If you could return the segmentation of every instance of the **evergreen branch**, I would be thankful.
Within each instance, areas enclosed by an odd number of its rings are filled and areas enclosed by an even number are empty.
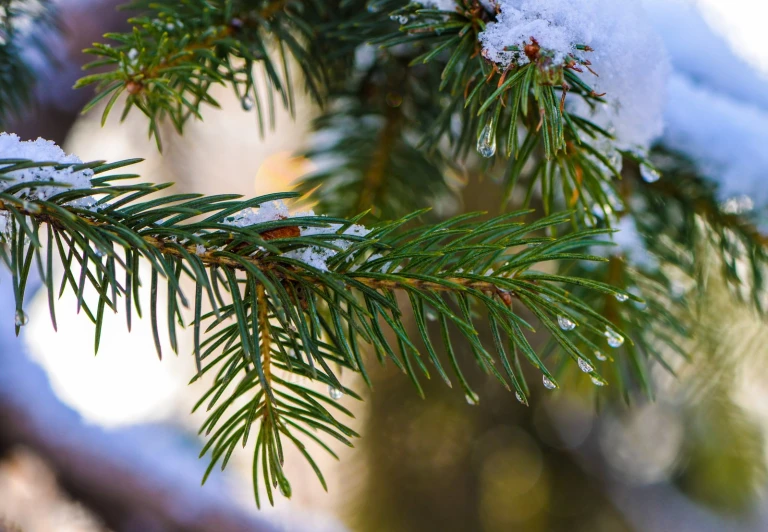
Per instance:
[[[686,306],[681,304],[686,293],[680,288],[691,281],[685,272],[670,265],[665,270],[634,267],[626,257],[613,256],[608,263],[588,271],[577,265],[569,270],[570,275],[596,275],[624,291],[616,296],[589,292],[577,287],[574,292],[590,309],[594,309],[612,323],[611,329],[628,331],[626,341],[617,335],[587,333],[574,340],[594,355],[590,363],[602,376],[609,375],[613,393],[629,404],[636,392],[652,399],[655,393],[652,385],[651,366],[656,363],[675,376],[674,361],[678,358],[689,362],[692,358],[690,341],[694,320]],[[566,359],[560,356],[560,363],[553,370],[557,376],[570,369]],[[645,252],[660,258],[662,244],[657,244],[654,249]],[[557,359],[557,346],[551,343],[546,352],[552,352]],[[594,384],[601,385],[606,382],[597,377]]]
[[[591,106],[601,103],[601,98],[574,71],[582,72],[579,65],[589,68],[589,60],[572,55],[562,64],[554,64],[550,56],[534,42],[523,50],[510,50],[528,59],[526,64],[519,66],[514,62],[504,72],[482,55],[478,35],[495,15],[487,11],[475,0],[459,0],[456,12],[443,12],[413,4],[398,9],[399,2],[393,0],[387,4],[393,11],[391,16],[401,18],[404,22],[399,31],[377,40],[384,46],[418,45],[423,51],[411,64],[438,62],[442,71],[440,89],[446,89],[455,102],[449,108],[461,110],[464,127],[474,131],[478,151],[485,157],[494,157],[497,152],[497,138],[503,138],[506,157],[516,157],[519,151],[518,125],[521,120],[528,131],[535,132],[541,140],[547,159],[566,149],[566,134],[569,130],[576,139],[581,138],[581,125],[571,119],[565,105],[566,93],[571,92]],[[470,149],[470,136],[462,136],[456,152]],[[589,47],[581,47],[583,53],[590,52]]]
[[[0,4],[0,79],[0,130],[7,125],[11,119],[18,116],[31,102],[36,75],[29,60],[36,54],[48,58],[48,53],[40,36],[50,31],[58,31],[56,20],[56,11],[49,0],[3,0]]]
[[[407,62],[384,51],[377,52],[369,48],[371,63],[365,67],[358,65],[355,77],[329,95],[328,111],[314,121],[314,131],[305,154],[319,167],[300,181],[299,190],[318,202],[318,207],[327,214],[349,216],[367,209],[379,219],[392,219],[431,205],[449,203],[453,198],[451,186],[445,175],[449,165],[439,150],[424,151],[418,141],[424,125],[435,122],[434,96],[428,87],[440,80],[431,76],[432,71],[408,68]]]
[[[377,2],[375,13],[355,20],[354,31],[370,36],[368,41],[382,45],[383,51],[361,77],[365,80],[376,79],[375,72],[385,80],[394,77],[390,64],[408,62],[403,74],[395,70],[394,79],[421,80],[413,86],[400,80],[396,85],[408,89],[397,93],[417,102],[406,114],[420,113],[410,126],[413,136],[422,138],[418,147],[439,156],[441,142],[447,139],[455,157],[465,157],[474,148],[491,162],[501,155],[508,158],[503,205],[509,202],[516,191],[524,169],[532,167],[524,202],[527,207],[537,187],[547,212],[568,208],[574,211],[579,224],[591,226],[622,206],[612,178],[619,178],[623,157],[641,161],[653,170],[642,154],[617,150],[612,134],[591,121],[570,112],[565,105],[566,92],[583,101],[587,110],[604,103],[577,73],[589,67],[589,60],[571,55],[564,64],[553,64],[547,52],[538,48],[517,51],[528,61],[502,72],[482,54],[478,36],[495,14],[487,11],[476,1],[458,1],[456,11],[445,12],[422,8],[417,2],[404,7],[396,0]],[[323,171],[305,181],[304,193],[315,189],[324,181],[333,180],[329,172]],[[320,151],[321,156],[344,157],[346,141]],[[444,176],[442,180],[424,179],[428,201],[436,201],[434,184],[447,184]],[[329,192],[330,204],[352,207],[351,198]],[[385,15],[401,22],[399,30],[386,31]],[[371,109],[371,99],[359,98],[363,109]],[[388,180],[398,184],[397,172],[390,172]],[[325,192],[318,188],[315,193],[321,200]],[[590,52],[588,47],[581,46],[581,55]],[[348,179],[344,184],[349,189],[354,181]],[[398,194],[394,199],[395,205],[403,195]],[[418,98],[421,93],[427,94],[429,98]]]
[[[708,275],[707,268],[712,258],[704,258],[713,252],[718,256],[723,278],[738,298],[749,300],[758,312],[764,314],[765,272],[768,262],[768,238],[761,229],[760,210],[753,210],[751,202],[744,206],[737,197],[726,203],[719,200],[716,186],[699,176],[686,161],[674,155],[659,151],[657,157],[663,168],[666,178],[652,183],[635,179],[635,189],[644,199],[648,207],[641,214],[649,230],[678,244],[679,249],[675,255],[666,254],[665,259],[680,265],[704,286]]]
[[[78,81],[76,88],[96,84],[97,94],[84,110],[89,110],[102,100],[109,98],[103,117],[103,122],[121,94],[127,93],[123,119],[134,105],[150,119],[149,134],[155,136],[160,147],[157,122],[166,116],[180,133],[189,117],[201,117],[200,108],[203,103],[218,107],[218,103],[209,93],[213,84],[231,85],[244,110],[256,109],[260,130],[264,134],[265,122],[274,123],[276,94],[286,109],[294,113],[294,100],[288,53],[302,71],[309,92],[318,101],[322,101],[326,77],[322,54],[317,53],[321,36],[315,28],[334,14],[333,7],[319,0],[262,0],[255,2],[240,0],[224,0],[209,2],[139,0],[127,5],[130,9],[142,11],[142,15],[129,20],[133,27],[132,33],[106,35],[117,45],[97,44],[85,51],[99,58],[85,68],[107,67],[107,71],[87,76]],[[255,83],[254,69],[257,65],[262,68],[268,81],[265,95]]]
[[[189,194],[153,197],[166,186],[120,183],[133,175],[101,175],[130,163],[76,165],[0,159],[0,179],[9,182],[0,194],[0,210],[5,229],[0,255],[12,272],[17,312],[17,332],[26,322],[23,307],[25,289],[34,261],[48,289],[51,314],[55,324],[54,295],[70,288],[77,294],[77,306],[96,324],[96,350],[105,309],[117,310],[119,298],[125,300],[128,327],[134,310],[141,316],[139,260],[150,264],[150,318],[158,354],[162,355],[158,321],[161,281],[166,285],[168,338],[176,351],[176,326],[184,324],[184,308],[190,308],[199,378],[211,372],[214,382],[196,406],[211,412],[200,430],[210,437],[202,452],[212,454],[206,479],[216,464],[226,465],[238,443],[246,445],[251,429],[257,427],[254,455],[254,481],[257,503],[262,484],[271,503],[275,487],[288,496],[292,489],[283,471],[285,442],[295,445],[324,483],[322,475],[304,443],[307,437],[329,451],[320,435],[350,444],[357,434],[337,418],[350,413],[333,399],[345,394],[358,397],[340,382],[337,368],[345,368],[368,379],[362,354],[370,349],[380,361],[389,360],[407,374],[421,394],[420,380],[430,376],[424,356],[448,385],[452,381],[433,345],[434,333],[425,318],[438,317],[454,374],[471,403],[478,402],[456,360],[449,329],[455,329],[471,349],[480,367],[525,401],[530,392],[518,360],[511,360],[503,346],[510,345],[540,371],[548,388],[557,382],[522,331],[534,329],[520,311],[526,310],[581,368],[589,358],[571,338],[578,323],[586,333],[603,334],[612,323],[572,296],[567,285],[612,295],[624,293],[611,286],[577,277],[539,273],[530,269],[543,263],[602,259],[577,251],[606,231],[596,230],[545,238],[530,233],[563,225],[569,218],[559,213],[528,225],[519,221],[525,210],[489,219],[469,214],[434,225],[402,230],[413,216],[366,229],[350,220],[304,215],[290,216],[277,201],[296,194],[276,194],[244,201],[230,194],[211,197]],[[395,293],[407,294],[419,330],[415,336],[403,322],[405,309]],[[491,347],[479,340],[478,309],[486,315],[495,340]],[[74,172],[94,172],[90,188],[66,188]],[[311,386],[292,382],[292,376],[305,377],[329,387],[331,399],[317,393]],[[54,251],[65,266],[57,289],[53,277]],[[49,176],[52,171],[63,178],[59,181],[22,179],[18,176]],[[194,299],[185,296],[186,279],[195,285]]]

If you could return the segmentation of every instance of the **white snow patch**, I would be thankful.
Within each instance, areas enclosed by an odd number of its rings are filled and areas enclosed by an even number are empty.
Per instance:
[[[761,72],[750,65],[747,60],[762,49],[754,47],[735,48],[728,38],[734,39],[737,35],[726,35],[708,23],[701,8],[695,5],[689,0],[643,0],[643,4],[651,22],[663,39],[675,72],[683,75],[717,92],[721,92],[739,100],[749,102],[768,110],[768,92],[765,88],[768,83],[768,72]],[[741,16],[747,16],[745,11]]]
[[[261,205],[256,209],[251,208],[243,210],[233,216],[224,223],[238,227],[246,227],[257,224],[285,219],[290,216],[288,208],[282,200],[270,202]]]
[[[687,156],[704,176],[719,184],[719,198],[724,201],[743,196],[749,196],[758,208],[768,206],[768,148],[768,111],[697,85],[683,76],[675,75],[671,80],[666,115],[667,126],[663,141],[666,146]]]
[[[92,170],[73,171],[71,167],[60,169],[51,166],[35,168],[28,168],[12,171],[3,175],[12,179],[0,181],[0,191],[21,183],[56,182],[67,184],[71,187],[55,186],[44,186],[26,189],[16,193],[16,196],[31,200],[46,200],[55,195],[66,190],[77,189],[88,189],[92,187],[91,180],[94,174]],[[34,141],[21,141],[16,134],[0,133],[0,159],[21,159],[39,162],[53,162],[65,164],[81,164],[82,160],[74,155],[68,155],[52,141],[45,140],[40,138]],[[83,208],[91,208],[96,201],[92,198],[88,197],[73,201],[71,205]],[[2,167],[11,166],[3,163]]]
[[[615,133],[620,147],[629,148],[637,146],[646,147],[663,131],[663,107],[669,64],[663,43],[646,18],[641,6],[630,0],[497,0],[500,10],[496,22],[489,23],[479,37],[486,57],[505,68],[511,64],[523,65],[530,62],[525,53],[505,50],[508,46],[521,49],[535,39],[544,51],[552,55],[555,64],[563,64],[571,54],[590,61],[599,78],[586,71],[581,77],[598,93],[606,93],[607,104],[592,112],[586,104],[574,98],[569,99],[570,110],[590,118]],[[587,53],[576,50],[576,45],[590,46],[595,51]]]
[[[316,217],[314,211],[296,213],[292,215],[283,201],[279,200],[260,205],[258,209],[247,209],[235,215],[232,220],[227,220],[225,224],[244,227],[260,223],[298,217]],[[328,271],[327,262],[339,253],[336,250],[317,246],[309,246],[286,252],[283,256],[301,261],[321,271]],[[330,223],[324,227],[299,227],[302,236],[336,234],[342,228],[342,224]],[[371,231],[361,225],[353,224],[345,229],[341,234],[361,237],[366,235]],[[343,239],[332,239],[329,243],[344,251],[348,250],[354,243],[354,241]]]

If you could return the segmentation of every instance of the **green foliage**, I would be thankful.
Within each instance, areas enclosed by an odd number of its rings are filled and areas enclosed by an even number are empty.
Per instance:
[[[0,5],[0,129],[7,126],[12,118],[14,118],[31,103],[35,78],[35,74],[29,62],[35,54],[47,58],[47,53],[42,37],[46,31],[57,30],[55,19],[55,11],[49,0],[1,0]]]
[[[662,167],[667,178],[638,188],[637,192],[645,205],[644,214],[650,234],[665,235],[667,242],[676,242],[678,247],[662,255],[663,259],[680,265],[703,287],[713,266],[720,266],[723,278],[738,298],[750,302],[761,315],[765,313],[765,270],[768,265],[768,241],[760,229],[760,211],[740,205],[737,198],[726,204],[720,203],[715,185],[697,175],[690,163],[679,157],[658,149],[658,166]],[[713,252],[719,260],[715,263],[707,259]]]
[[[320,168],[301,180],[299,190],[317,200],[320,212],[336,215],[351,215],[370,208],[373,215],[382,219],[391,219],[428,205],[450,202],[454,199],[451,185],[445,177],[445,172],[451,165],[438,149],[428,150],[418,141],[424,124],[432,123],[436,118],[432,88],[439,80],[430,69],[409,69],[406,61],[368,47],[363,52],[366,64],[359,64],[352,78],[329,94],[328,110],[314,121],[310,147],[303,153]]]
[[[129,9],[142,11],[142,15],[129,19],[134,28],[132,33],[106,35],[115,45],[98,43],[86,52],[99,57],[86,68],[107,67],[107,71],[90,75],[78,81],[76,88],[97,84],[97,95],[84,109],[89,109],[102,100],[109,98],[103,114],[104,121],[121,94],[127,93],[123,119],[134,105],[149,118],[149,134],[155,136],[160,147],[158,121],[167,118],[180,133],[190,116],[200,118],[201,104],[220,106],[210,93],[213,84],[230,85],[246,110],[256,107],[260,130],[263,134],[266,122],[274,123],[276,99],[292,113],[294,109],[293,84],[289,56],[299,65],[309,91],[318,101],[322,100],[324,80],[323,57],[317,44],[309,46],[318,36],[313,26],[334,15],[333,6],[325,1],[271,0],[252,1],[232,0],[200,2],[196,1],[150,1],[140,0],[127,5]],[[264,72],[267,83],[266,90],[260,89],[255,81],[257,68]]]
[[[293,111],[297,68],[310,95],[322,107],[305,153],[319,168],[301,181],[298,194],[279,194],[246,200],[236,196],[158,195],[167,185],[123,183],[133,174],[105,174],[132,162],[81,165],[98,173],[91,190],[69,190],[42,202],[24,193],[30,183],[0,191],[0,209],[8,222],[1,256],[12,272],[20,325],[26,285],[34,262],[47,286],[54,325],[56,295],[74,289],[80,310],[95,323],[97,350],[104,312],[124,305],[128,328],[135,313],[141,316],[139,262],[151,266],[149,314],[159,355],[161,346],[158,316],[166,314],[171,347],[176,350],[177,326],[192,327],[198,376],[213,376],[211,386],[196,407],[210,412],[203,426],[212,467],[226,465],[237,445],[253,441],[255,495],[292,492],[284,471],[284,446],[294,444],[326,485],[306,442],[311,440],[333,455],[328,438],[351,445],[357,435],[345,424],[350,411],[317,389],[317,383],[338,395],[358,396],[340,383],[340,371],[356,372],[369,384],[368,358],[393,363],[422,394],[424,379],[435,375],[476,403],[479,399],[464,374],[457,346],[467,347],[478,366],[526,404],[531,393],[523,367],[532,365],[551,388],[565,371],[579,369],[616,396],[654,395],[649,371],[655,363],[673,371],[672,356],[690,357],[691,317],[676,288],[681,283],[704,289],[713,248],[733,291],[762,310],[766,242],[748,213],[724,211],[715,190],[680,161],[656,150],[653,161],[668,177],[654,184],[643,182],[638,167],[657,168],[644,154],[617,149],[611,134],[564,105],[567,97],[591,107],[604,103],[578,73],[589,68],[589,48],[560,65],[536,46],[517,51],[531,62],[503,71],[483,57],[477,37],[493,16],[475,0],[458,0],[455,12],[440,12],[400,0],[277,0],[139,1],[128,6],[139,11],[130,33],[106,35],[112,44],[94,44],[96,73],[81,79],[77,87],[96,85],[97,93],[85,110],[105,102],[103,119],[123,100],[123,118],[135,107],[149,117],[149,133],[159,142],[159,120],[169,120],[181,134],[189,118],[201,118],[203,105],[219,106],[210,91],[214,85],[230,86],[246,110],[254,108],[262,135],[274,118],[277,104]],[[420,208],[454,200],[458,183],[448,176],[480,170],[491,173],[504,165],[500,216],[466,214],[425,226]],[[326,217],[287,218],[240,227],[232,222],[238,213],[270,201],[300,196],[316,203]],[[623,220],[633,220],[639,229],[642,260],[603,252],[612,228]],[[22,83],[6,90],[0,74],[0,105],[17,108],[29,92],[29,77],[19,62],[20,51],[10,45],[0,47]],[[327,269],[295,258],[297,251],[326,249]],[[362,218],[361,211],[378,220],[367,235],[342,234]],[[0,161],[0,176],[19,168],[49,165],[40,161]],[[72,201],[91,196],[98,198],[97,209],[75,208]],[[63,279],[52,279],[55,253],[65,265]],[[160,290],[167,291],[167,308],[160,308]]]
[[[567,315],[585,330],[598,335],[614,325],[570,294],[569,284],[612,295],[620,292],[606,284],[575,277],[546,274],[532,268],[553,261],[602,260],[578,250],[593,245],[604,230],[581,231],[554,238],[537,236],[536,232],[565,224],[567,215],[554,215],[529,224],[517,220],[527,212],[513,212],[488,220],[471,213],[434,225],[402,229],[420,213],[378,225],[365,236],[342,234],[355,221],[313,216],[281,219],[241,227],[231,224],[236,213],[296,194],[276,194],[243,201],[232,195],[209,197],[191,194],[150,197],[167,185],[123,184],[132,174],[101,175],[134,161],[111,164],[94,163],[76,166],[95,170],[92,189],[66,190],[43,202],[24,191],[52,182],[22,183],[0,191],[0,205],[7,222],[2,258],[12,272],[19,328],[23,323],[24,294],[34,262],[48,290],[51,316],[55,325],[55,297],[69,287],[77,294],[77,305],[96,325],[95,347],[98,351],[104,311],[116,311],[123,298],[128,328],[135,312],[141,316],[139,260],[151,265],[149,313],[158,353],[162,355],[158,315],[166,313],[171,346],[176,350],[177,326],[183,325],[182,308],[191,310],[199,375],[215,373],[214,384],[197,405],[211,412],[202,429],[210,437],[211,468],[220,461],[225,466],[238,442],[246,443],[252,428],[257,424],[254,483],[263,482],[271,502],[273,486],[289,496],[291,487],[283,472],[283,443],[294,443],[325,482],[299,436],[319,441],[317,433],[348,443],[355,434],[332,413],[349,413],[341,406],[280,373],[305,377],[355,397],[353,391],[343,388],[333,367],[358,372],[368,381],[364,353],[371,350],[381,362],[390,361],[407,374],[420,393],[420,380],[434,372],[450,386],[455,378],[471,402],[479,400],[464,378],[454,347],[456,335],[469,345],[480,367],[525,402],[529,389],[521,369],[522,360],[534,365],[554,387],[555,380],[524,334],[535,332],[521,309],[536,317],[542,329],[575,361],[590,359],[556,323]],[[327,270],[287,255],[290,251],[306,248],[336,250]],[[0,177],[18,169],[52,165],[34,161],[0,160]],[[495,341],[490,347],[479,342],[477,320],[480,309],[486,316]],[[399,293],[407,297],[419,331],[414,336],[404,324]],[[295,228],[325,227],[339,223],[337,233],[303,235]],[[55,252],[66,267],[59,283],[52,278]],[[91,196],[99,200],[92,209],[73,207],[70,202]],[[167,309],[159,309],[160,284],[167,286]],[[448,359],[439,356],[435,341],[442,340]],[[426,323],[433,316],[441,327],[437,333]],[[194,296],[185,292],[186,278],[194,284]],[[345,239],[352,244],[347,250],[339,244]]]

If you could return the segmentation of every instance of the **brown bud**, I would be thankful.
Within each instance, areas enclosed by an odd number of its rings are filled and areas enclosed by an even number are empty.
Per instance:
[[[524,47],[524,52],[531,62],[536,62],[539,57],[540,47],[536,41],[534,40],[532,44],[529,44]]]
[[[505,290],[500,290],[499,289],[498,294],[500,298],[504,303],[507,306],[511,308],[513,305],[513,298],[511,293]]]
[[[131,80],[126,83],[125,86],[128,93],[132,95],[135,95],[141,92],[144,86],[139,82]]]
[[[286,227],[282,227],[265,231],[259,234],[266,241],[284,238],[295,238],[300,236],[300,230],[298,226],[290,226]]]

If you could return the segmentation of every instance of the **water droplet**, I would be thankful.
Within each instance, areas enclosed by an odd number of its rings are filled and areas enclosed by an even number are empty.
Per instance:
[[[15,315],[15,325],[16,327],[20,327],[24,326],[28,323],[29,319],[26,313],[22,310],[17,310],[17,311]]]
[[[622,293],[618,293],[614,295],[617,301],[622,303],[628,301],[629,297],[627,294]]]
[[[106,251],[101,248],[97,246],[93,246],[92,249],[94,253],[97,257],[103,257],[107,254]]]
[[[607,361],[608,359],[608,357],[601,352],[599,351],[595,351],[594,354],[596,358],[600,361]]]
[[[592,383],[596,386],[601,387],[605,386],[605,383],[596,377],[592,375],[591,379]]]
[[[341,389],[337,388],[332,385],[329,385],[328,389],[328,393],[331,399],[335,400],[339,400],[343,397],[344,393]]]
[[[585,373],[592,373],[594,370],[593,366],[587,361],[584,359],[579,358],[578,361],[578,365],[581,371]]]
[[[480,401],[479,397],[476,393],[469,391],[465,396],[466,402],[470,405],[478,405]]]
[[[620,335],[611,328],[606,328],[608,329],[604,333],[607,339],[608,345],[613,348],[618,348],[622,346],[625,341],[624,337]]]
[[[483,128],[477,143],[477,150],[481,156],[488,158],[493,157],[496,152],[496,142],[495,133],[491,123]]]
[[[576,328],[576,324],[570,319],[564,316],[558,316],[558,324],[560,328],[564,331],[571,331]]]
[[[519,392],[515,392],[515,396],[518,402],[519,402],[522,404],[527,406],[527,402],[524,396]]]
[[[543,377],[543,383],[544,387],[550,390],[554,390],[558,387],[556,383],[548,378],[545,374]]]
[[[648,183],[654,183],[658,181],[661,177],[661,173],[650,165],[644,163],[640,165],[640,169],[641,175],[644,181]]]
[[[253,98],[249,95],[244,95],[241,99],[241,106],[244,111],[248,111],[252,110],[254,106],[254,102]]]

